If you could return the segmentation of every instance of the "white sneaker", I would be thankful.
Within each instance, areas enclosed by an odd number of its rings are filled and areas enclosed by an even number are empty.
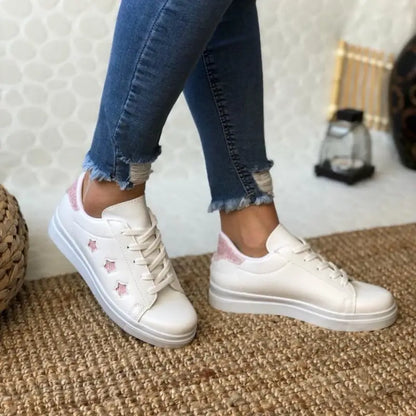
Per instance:
[[[85,173],[84,171],[67,191],[57,207],[49,225],[49,236],[61,251],[72,263],[86,282],[100,305],[110,318],[126,332],[139,339],[154,345],[164,347],[180,347],[190,342],[196,334],[197,316],[192,305],[185,295],[163,244],[155,215],[147,206],[144,195],[137,198],[110,206],[103,210],[101,218],[91,217],[84,211],[82,201],[82,184]]]
[[[217,251],[211,256],[209,302],[215,308],[228,312],[284,315],[334,330],[353,331],[365,331],[381,329],[394,323],[397,316],[397,306],[390,292],[380,287],[351,279],[346,273],[311,250],[306,242],[291,235],[282,225],[278,225],[269,236],[266,243],[268,254],[260,258],[249,257],[239,251],[226,234],[220,231]]]

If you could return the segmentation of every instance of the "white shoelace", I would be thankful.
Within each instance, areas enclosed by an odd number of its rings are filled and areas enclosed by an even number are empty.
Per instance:
[[[323,257],[312,250],[311,247],[304,239],[300,238],[303,244],[292,249],[293,253],[297,254],[306,253],[308,254],[302,259],[306,262],[317,260],[316,270],[319,271],[327,269],[330,269],[331,271],[329,275],[329,278],[334,280],[339,279],[339,283],[344,286],[351,280],[347,274],[344,270],[339,268],[333,263],[324,259]]]
[[[132,251],[141,251],[143,258],[136,258],[133,263],[140,265],[145,265],[148,267],[149,273],[142,274],[141,278],[144,280],[154,280],[154,286],[148,289],[149,294],[155,294],[170,284],[174,280],[174,276],[170,270],[170,265],[165,248],[161,240],[161,236],[160,232],[156,227],[156,222],[154,222],[150,228],[143,232],[143,229],[135,228],[128,228],[121,230],[121,234],[129,236],[133,236],[135,240],[135,243],[129,244],[126,248]]]

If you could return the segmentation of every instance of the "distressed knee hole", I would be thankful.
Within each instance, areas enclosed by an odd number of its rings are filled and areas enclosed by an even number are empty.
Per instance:
[[[266,171],[257,172],[253,172],[252,174],[260,190],[266,193],[273,193],[273,187],[272,178],[270,173],[267,169]]]

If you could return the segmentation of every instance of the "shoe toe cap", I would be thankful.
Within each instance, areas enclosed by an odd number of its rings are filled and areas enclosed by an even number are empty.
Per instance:
[[[395,303],[394,298],[390,292],[382,287],[362,282],[355,281],[354,285],[356,292],[356,313],[374,313],[388,310],[394,307]]]
[[[156,301],[151,308],[144,313],[140,322],[153,330],[169,336],[178,337],[188,335],[195,331],[197,323],[197,315],[194,308],[188,298],[184,294],[166,286],[158,295]]]

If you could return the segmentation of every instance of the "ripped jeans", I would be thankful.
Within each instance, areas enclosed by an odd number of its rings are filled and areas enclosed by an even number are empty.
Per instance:
[[[232,211],[254,204],[270,203],[273,199],[272,180],[269,171],[274,162],[266,157],[264,134],[262,60],[256,0],[122,0],[118,14],[108,69],[101,99],[99,115],[91,146],[83,161],[83,170],[90,170],[91,179],[116,181],[122,189],[128,189],[147,180],[151,172],[151,163],[161,154],[160,136],[168,114],[182,91],[197,127],[202,145],[211,195],[208,213],[217,210]]]

